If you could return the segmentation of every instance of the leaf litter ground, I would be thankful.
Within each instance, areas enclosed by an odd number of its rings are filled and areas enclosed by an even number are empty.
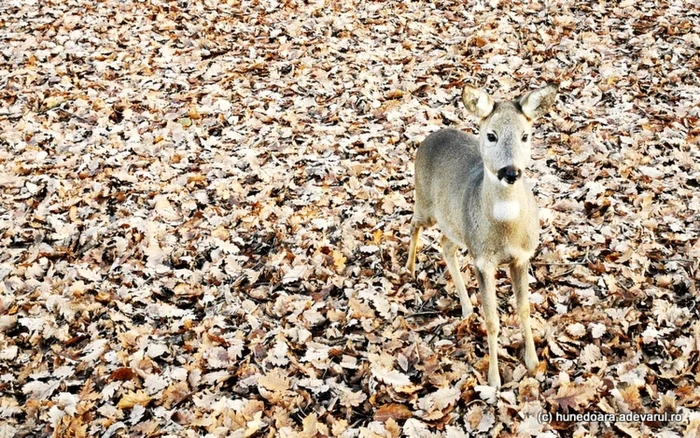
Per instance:
[[[361,437],[496,436],[700,436],[698,284],[700,155],[698,151],[700,11],[683,1],[563,2],[395,2],[35,1],[8,0],[0,6],[0,200],[0,436],[200,436]],[[458,98],[463,84],[483,87],[499,99],[513,98],[548,81],[562,84],[556,108],[536,129],[530,179],[534,181],[543,231],[531,270],[533,324],[541,366],[529,376],[521,362],[522,340],[506,274],[499,273],[501,371],[505,384],[499,393],[486,386],[485,330],[480,316],[464,321],[439,251],[439,231],[424,231],[416,281],[403,272],[413,200],[412,163],[415,148],[427,134],[447,125],[474,132]],[[682,421],[612,422],[537,421],[547,414],[564,413],[679,413]],[[474,302],[478,301],[476,284],[465,257],[465,273]]]

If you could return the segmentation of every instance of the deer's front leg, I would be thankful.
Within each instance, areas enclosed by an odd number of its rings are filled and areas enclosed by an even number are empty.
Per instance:
[[[498,366],[498,347],[499,325],[499,318],[495,287],[495,275],[496,267],[494,264],[477,259],[475,263],[479,287],[482,298],[482,304],[487,332],[488,337],[489,355],[489,370],[488,377],[489,385],[496,388],[500,388],[501,383]]]
[[[517,311],[520,318],[525,344],[525,363],[528,370],[533,371],[536,367],[538,363],[537,353],[536,352],[530,322],[530,310],[528,284],[528,261],[521,263],[513,263],[510,267],[511,279],[516,299]]]
[[[473,313],[473,310],[469,296],[463,280],[456,256],[458,245],[451,241],[447,237],[443,235],[441,242],[445,259],[447,264],[448,270],[452,278],[462,306],[462,313],[465,318],[469,316]]]

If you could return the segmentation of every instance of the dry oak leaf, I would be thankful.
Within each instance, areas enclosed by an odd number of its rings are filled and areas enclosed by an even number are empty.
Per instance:
[[[282,392],[287,390],[290,386],[290,380],[286,377],[282,371],[278,369],[274,369],[267,374],[258,378],[258,384],[270,391],[277,392]]]
[[[293,267],[283,276],[282,281],[283,284],[286,284],[305,279],[305,274],[308,274],[309,267],[305,265],[298,265]]]
[[[61,420],[54,430],[54,436],[58,436],[76,438],[82,438],[87,436],[87,429],[88,425],[83,423],[81,416],[73,417],[66,415]]]
[[[357,407],[367,399],[367,395],[361,391],[353,392],[350,388],[339,386],[340,396],[340,401],[341,405],[348,408]]]
[[[223,241],[227,241],[230,236],[230,233],[227,228],[222,225],[220,225],[211,232],[212,236]]]
[[[591,325],[592,335],[593,338],[596,339],[600,338],[606,331],[607,330],[605,324],[596,323]]]
[[[408,419],[404,425],[403,430],[404,435],[409,438],[426,438],[431,437],[436,435],[432,434],[426,424],[414,418],[410,418],[412,419]]]
[[[337,419],[336,421],[332,423],[331,430],[333,436],[339,436],[343,434],[348,428],[348,423],[346,420],[342,419]]]
[[[156,196],[155,203],[155,210],[158,215],[162,218],[167,221],[179,221],[182,219],[182,215],[172,206],[170,202],[165,195]]]
[[[518,424],[517,429],[519,436],[539,436],[542,432],[543,425],[541,421],[537,417],[532,415],[526,417],[523,421]]]
[[[274,347],[269,350],[266,359],[267,362],[273,365],[278,366],[282,366],[286,365],[289,361],[287,355],[289,348],[285,341],[282,339],[277,339]]]
[[[696,413],[690,413],[690,420],[687,426],[686,425],[685,433],[684,437],[693,438],[700,438],[700,416]]]
[[[126,381],[134,379],[136,377],[136,373],[130,368],[122,367],[112,372],[109,377],[109,380],[114,381]]]
[[[561,385],[556,395],[547,399],[552,403],[556,403],[564,412],[568,412],[569,408],[574,410],[578,410],[580,405],[582,405],[589,401],[595,394],[595,390],[583,385],[577,385],[566,382]]]
[[[1,350],[0,351],[0,360],[4,360],[9,361],[14,360],[17,355],[19,350],[18,346],[14,345],[13,345]]]
[[[341,252],[337,250],[333,250],[332,255],[333,260],[336,271],[338,274],[342,274],[345,269],[347,259]]]
[[[566,330],[568,333],[576,338],[580,338],[586,334],[586,329],[584,325],[580,323],[574,323],[567,326]]]
[[[490,412],[484,412],[482,405],[477,404],[470,408],[466,417],[468,431],[486,432],[491,429],[495,422],[495,416]]]
[[[352,318],[375,318],[375,313],[373,309],[368,304],[363,301],[358,299],[355,297],[351,297],[348,303],[348,306],[350,310],[349,315]]]
[[[450,388],[442,388],[433,393],[426,396],[418,401],[418,407],[429,412],[435,410],[441,411],[447,407],[455,403],[460,398],[461,394],[460,388],[455,387]]]
[[[614,423],[615,427],[625,433],[625,435],[631,438],[642,438],[643,434],[639,430],[639,425],[632,423],[628,423],[618,422]],[[687,433],[685,436],[688,437]]]
[[[253,419],[246,423],[246,429],[244,433],[244,437],[249,437],[257,434],[260,430],[266,426],[266,423],[262,419],[263,411],[255,412]]]
[[[123,409],[132,409],[136,404],[140,405],[145,406],[153,399],[143,391],[140,390],[136,392],[130,392],[124,395],[118,403],[118,408]]]
[[[588,344],[581,350],[580,360],[584,363],[589,365],[594,363],[602,358],[602,354],[600,349],[597,345],[593,344]]]
[[[412,417],[413,415],[411,411],[403,404],[392,403],[385,405],[381,406],[375,413],[374,418],[375,421],[385,422],[390,419],[399,420],[404,420]]]
[[[328,436],[329,432],[327,426],[324,424],[319,422],[316,414],[312,413],[303,420],[303,430],[296,436],[299,438],[316,438],[320,433],[320,436]]]
[[[41,400],[48,399],[59,386],[61,381],[55,380],[44,382],[35,380],[29,382],[23,386],[22,390],[24,394],[28,395],[30,399]]]
[[[620,394],[625,402],[631,410],[636,410],[642,408],[642,403],[640,395],[639,390],[636,386],[631,385],[624,388],[620,390]]]
[[[473,388],[478,392],[481,399],[486,401],[489,404],[494,404],[497,399],[497,394],[496,389],[491,386],[483,385],[478,385]]]
[[[188,396],[189,392],[189,388],[186,382],[180,381],[171,385],[164,390],[160,400],[163,405],[166,409],[170,409],[178,404]]]
[[[397,422],[393,418],[389,418],[385,423],[385,428],[388,433],[390,438],[399,438],[401,435],[401,429]]]
[[[372,369],[372,375],[378,380],[396,387],[402,387],[407,386],[411,384],[410,378],[406,375],[399,372],[395,370],[390,370],[386,368],[379,366],[373,366]]]

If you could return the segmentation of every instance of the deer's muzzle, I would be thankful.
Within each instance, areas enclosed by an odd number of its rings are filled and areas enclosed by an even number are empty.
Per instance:
[[[497,176],[499,180],[504,180],[510,184],[514,184],[521,177],[522,173],[520,169],[516,167],[511,165],[512,166],[507,166],[502,168],[498,171]]]

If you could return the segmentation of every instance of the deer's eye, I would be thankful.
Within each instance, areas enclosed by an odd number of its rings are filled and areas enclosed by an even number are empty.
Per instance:
[[[497,141],[497,138],[495,134],[493,133],[488,133],[487,136],[488,141],[493,143]]]
[[[529,137],[528,134],[523,134],[522,138],[521,139],[522,142],[526,142],[527,141]]]

